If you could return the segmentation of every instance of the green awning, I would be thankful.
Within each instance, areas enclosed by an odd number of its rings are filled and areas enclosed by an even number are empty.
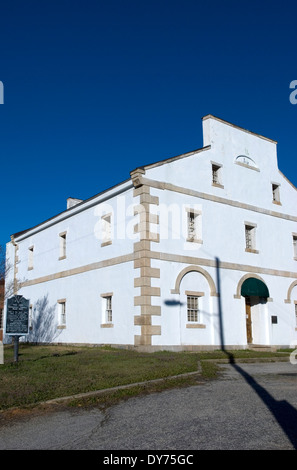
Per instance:
[[[265,297],[265,298],[269,297],[269,292],[267,287],[262,281],[255,278],[247,278],[243,283],[241,289],[241,295],[245,297],[250,296],[254,296]]]

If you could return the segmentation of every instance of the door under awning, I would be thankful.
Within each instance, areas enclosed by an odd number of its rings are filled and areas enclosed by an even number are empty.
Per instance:
[[[253,296],[257,296],[266,298],[270,297],[268,289],[265,283],[258,279],[254,278],[247,278],[243,283],[241,289],[241,296],[246,297]]]

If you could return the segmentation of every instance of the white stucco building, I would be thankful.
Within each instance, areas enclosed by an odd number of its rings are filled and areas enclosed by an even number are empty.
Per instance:
[[[31,332],[28,340],[64,343],[124,345],[149,350],[163,349],[219,348],[223,343],[226,348],[246,348],[250,345],[287,346],[297,343],[297,190],[278,169],[276,142],[210,115],[203,117],[203,147],[194,151],[135,169],[128,180],[85,201],[68,198],[67,210],[33,228],[14,234],[7,246],[7,257],[12,266],[8,282],[15,280],[15,292],[30,300]]]

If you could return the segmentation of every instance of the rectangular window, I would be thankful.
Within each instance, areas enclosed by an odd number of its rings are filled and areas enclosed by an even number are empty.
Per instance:
[[[254,228],[249,226],[245,226],[246,245],[247,250],[248,249],[252,249],[253,247],[253,232]]]
[[[62,300],[58,300],[58,317],[59,315],[58,321],[60,326],[62,327],[66,327],[66,300],[64,299],[60,299]]]
[[[111,214],[107,214],[103,216],[102,217],[102,241],[101,246],[105,246],[111,244],[112,242],[112,235],[111,218]]]
[[[66,232],[64,232],[59,234],[59,244],[60,242],[59,251],[59,260],[67,258],[66,257]]]
[[[295,328],[297,328],[297,302],[295,302]]]
[[[280,196],[279,185],[274,183],[272,183],[272,189],[273,203],[280,204]]]
[[[34,248],[32,245],[30,248],[29,246],[28,253],[28,270],[34,269],[33,268],[33,262]]]
[[[194,209],[188,208],[186,209],[187,219],[187,232],[186,230],[187,238],[187,242],[193,242],[202,243],[202,233],[201,216],[201,212],[202,211]]]
[[[106,294],[101,294],[102,300],[102,323],[103,325],[112,326],[113,317],[112,306],[112,299],[113,293],[104,293]]]
[[[187,296],[187,321],[190,322],[198,322],[198,316],[199,312],[198,307],[198,296],[188,295]]]
[[[215,187],[216,186],[222,187],[222,166],[218,164],[214,163],[212,163],[212,183]]]
[[[297,260],[297,235],[293,234],[293,249],[294,259]]]
[[[112,322],[112,297],[110,296],[108,297],[106,297],[106,309],[105,313],[106,321],[107,323]]]
[[[194,240],[196,237],[196,223],[195,218],[196,220],[196,216],[193,211],[189,211],[188,214],[188,241],[194,241]]]
[[[256,225],[248,224],[250,223],[245,223],[245,247],[246,251],[255,253],[259,253],[258,252],[256,249]]]

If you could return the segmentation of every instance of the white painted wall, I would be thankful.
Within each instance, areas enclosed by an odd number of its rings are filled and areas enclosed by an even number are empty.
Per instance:
[[[30,287],[24,288],[20,291],[24,297],[29,298],[31,303],[34,307],[33,319],[35,323],[39,314],[43,315],[43,322],[51,318],[54,324],[52,331],[52,341],[64,343],[125,344],[134,344],[134,335],[133,326],[134,322],[133,309],[133,262],[88,272],[78,275],[35,285],[34,289]],[[112,328],[102,328],[102,293],[113,292],[112,300],[113,314]],[[57,300],[66,298],[66,329],[57,329],[58,323],[58,307]],[[44,337],[49,339],[50,335]],[[42,304],[45,308],[41,309]]]
[[[190,265],[193,258],[216,279],[215,270],[207,266],[207,260],[213,260],[217,257],[223,262],[246,267],[246,270],[220,269],[221,287],[221,306],[224,341],[227,345],[246,345],[245,303],[243,298],[234,299],[238,282],[243,275],[258,268],[296,273],[296,262],[293,257],[292,233],[297,231],[297,222],[285,219],[287,215],[296,217],[297,192],[278,170],[275,143],[252,134],[243,131],[216,120],[209,119],[203,122],[205,137],[204,146],[211,145],[211,149],[158,166],[153,166],[146,170],[146,177],[203,193],[201,197],[167,190],[152,189],[151,194],[159,197],[160,205],[152,210],[160,215],[160,242],[156,249],[163,253],[188,256]],[[265,278],[273,301],[252,307],[254,343],[265,344],[286,344],[297,338],[294,325],[294,304],[284,304],[288,288],[294,278],[260,275]],[[178,317],[185,315],[186,309],[178,306],[168,308],[164,303],[168,297],[178,275],[185,266],[178,263],[166,263],[161,265],[162,293],[162,332],[167,331],[160,337],[154,337],[154,344],[208,344],[220,344],[220,330],[218,321],[208,326],[207,331],[198,330],[182,331],[178,337]],[[200,208],[202,215],[202,244],[186,242],[182,224],[185,223],[185,208],[190,206]],[[245,252],[244,222],[256,223],[256,247],[258,254]],[[211,175],[211,161],[222,164],[223,189],[212,186]],[[244,167],[234,163],[236,156],[242,154],[250,156],[256,161],[259,171]],[[216,297],[204,297],[203,302],[207,307],[209,316],[213,318],[218,314],[218,306]],[[277,205],[272,202],[272,182],[280,184],[280,193],[281,205]],[[229,200],[230,204],[214,202],[203,194],[212,195]],[[233,200],[259,209],[232,206]],[[189,278],[190,286],[189,290],[196,290],[198,283]],[[271,315],[278,315],[278,325],[271,325]],[[272,213],[286,214],[284,218],[272,216]],[[263,213],[263,208],[270,213]]]

